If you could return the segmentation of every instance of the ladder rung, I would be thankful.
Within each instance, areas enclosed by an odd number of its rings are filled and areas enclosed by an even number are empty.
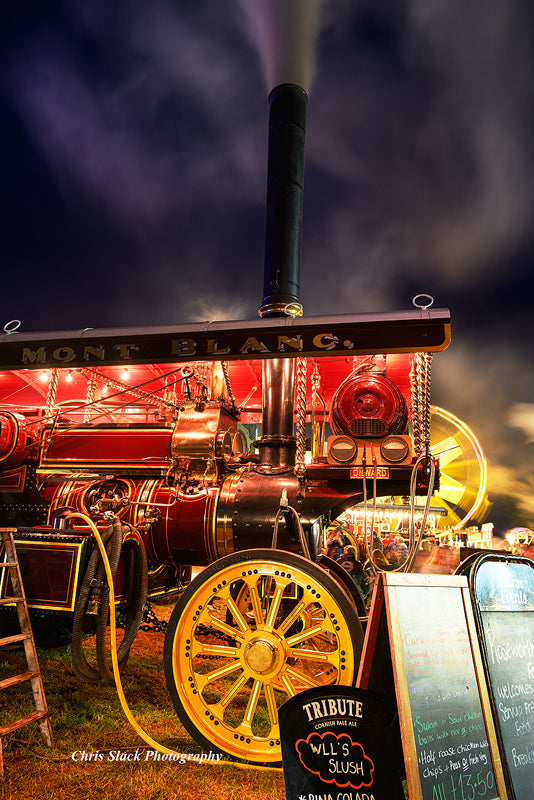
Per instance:
[[[3,765],[1,741],[2,737],[32,722],[38,721],[41,732],[41,736],[46,745],[53,748],[53,738],[37,658],[33,636],[30,625],[27,602],[24,593],[15,545],[12,537],[17,529],[0,529],[0,534],[3,545],[4,558],[13,560],[0,561],[0,568],[16,568],[16,574],[11,573],[12,585],[12,591],[22,596],[0,598],[0,604],[23,604],[23,613],[19,613],[19,618],[21,633],[14,635],[0,638],[0,647],[30,641],[31,645],[25,648],[27,671],[14,676],[0,680],[0,689],[4,689],[27,681],[31,682],[36,707],[35,711],[15,720],[0,726],[0,777],[3,777]]]
[[[31,634],[19,634],[11,636],[0,638],[0,646],[2,646],[10,644],[24,641],[32,638]]]
[[[31,672],[29,671],[24,673],[7,678],[0,681],[0,689],[4,689],[14,685],[28,681],[35,677],[38,677],[40,673],[36,672]]]
[[[32,722],[48,716],[47,711],[35,711],[23,717],[1,726],[0,727],[0,738]]]

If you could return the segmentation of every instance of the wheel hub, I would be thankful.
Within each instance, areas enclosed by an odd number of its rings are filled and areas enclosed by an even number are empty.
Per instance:
[[[246,645],[244,656],[244,660],[247,667],[252,671],[263,676],[274,671],[278,665],[279,659],[278,648],[266,638],[260,637],[253,640]]]

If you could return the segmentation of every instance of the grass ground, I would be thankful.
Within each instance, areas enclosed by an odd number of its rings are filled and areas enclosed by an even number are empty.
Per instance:
[[[125,694],[135,719],[150,736],[171,749],[191,757],[186,763],[145,760],[148,748],[127,721],[113,686],[85,685],[73,674],[68,650],[39,650],[38,654],[56,747],[51,750],[44,746],[36,723],[29,724],[3,739],[5,778],[0,780],[0,798],[34,799],[77,800],[128,800],[141,797],[145,800],[204,798],[215,797],[219,800],[277,800],[285,797],[283,777],[281,771],[238,768],[230,765],[215,765],[197,762],[203,750],[191,739],[176,716],[166,688],[163,670],[163,632],[140,631],[134,643],[123,680]],[[5,721],[21,716],[21,711],[34,709],[31,697],[25,694],[3,691],[0,700],[0,717]],[[0,653],[0,678],[26,671],[21,651]],[[160,620],[168,617],[173,607],[159,605],[153,609]],[[117,760],[117,750],[122,757],[136,760]],[[81,756],[94,754],[90,761]]]

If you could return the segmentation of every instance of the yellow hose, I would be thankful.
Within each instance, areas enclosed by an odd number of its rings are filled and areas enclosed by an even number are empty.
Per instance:
[[[133,728],[144,741],[158,752],[172,756],[182,756],[182,754],[168,748],[152,739],[141,727],[132,715],[123,690],[117,655],[116,630],[115,616],[113,612],[115,605],[115,598],[112,574],[105,547],[96,526],[90,518],[80,512],[71,512],[64,519],[78,518],[85,522],[92,530],[102,558],[109,588],[111,655],[114,679],[120,702],[125,715]],[[282,772],[281,768],[265,766],[243,764],[236,762],[218,761],[217,765],[223,764],[243,769],[252,769]],[[214,766],[214,762],[203,762]]]

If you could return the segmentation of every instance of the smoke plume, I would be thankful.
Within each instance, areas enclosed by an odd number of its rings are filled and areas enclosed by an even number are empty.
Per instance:
[[[315,73],[316,63],[316,44],[320,29],[322,0],[240,0],[248,22],[250,34],[258,49],[264,70],[266,83],[269,90],[282,83],[294,83],[309,91]]]

